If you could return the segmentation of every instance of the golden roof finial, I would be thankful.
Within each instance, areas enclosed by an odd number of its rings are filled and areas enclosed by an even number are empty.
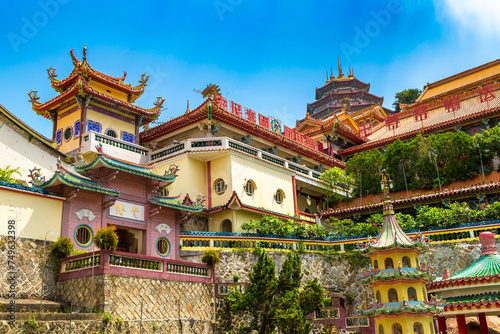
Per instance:
[[[83,52],[83,61],[86,61],[87,55],[86,56],[87,50],[86,45],[84,45]]]
[[[331,65],[331,70],[330,81],[333,81],[335,78],[333,74],[333,68]]]
[[[351,67],[349,63],[349,73],[348,77],[350,78],[354,78],[353,72]]]
[[[329,80],[328,74],[328,71],[326,71],[326,83],[327,83],[331,82]]]
[[[344,74],[342,73],[342,69],[339,58],[338,56],[338,71],[339,73],[338,78],[344,78]]]

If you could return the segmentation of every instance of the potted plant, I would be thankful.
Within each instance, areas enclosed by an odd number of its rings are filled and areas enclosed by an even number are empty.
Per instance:
[[[211,249],[206,249],[203,254],[201,260],[204,263],[212,267],[216,264],[220,262],[220,254],[214,249],[209,248]]]
[[[237,282],[238,284],[239,276],[238,274],[234,274],[233,277],[233,281],[236,285]]]
[[[117,246],[118,242],[118,236],[115,231],[117,227],[110,225],[104,228],[99,228],[95,235],[93,239],[94,243],[98,248],[108,250],[115,250]]]

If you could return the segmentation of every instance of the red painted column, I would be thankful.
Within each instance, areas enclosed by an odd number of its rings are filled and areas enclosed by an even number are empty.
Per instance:
[[[478,315],[480,326],[480,333],[483,334],[488,334],[488,328],[485,313],[479,313]]]
[[[208,201],[207,209],[211,208],[212,206],[212,196],[211,189],[212,191],[211,172],[211,162],[209,161],[207,161],[207,203]]]
[[[293,193],[293,197],[295,214],[299,215],[298,207],[297,202],[297,195],[296,191],[297,191],[296,185],[295,176],[292,176],[292,181]]]
[[[460,334],[467,334],[467,329],[466,325],[465,316],[463,315],[457,315],[456,317],[458,325],[459,333]]]
[[[438,328],[437,332],[439,333],[440,332],[445,333],[447,329],[446,322],[446,318],[442,316],[441,317],[437,317],[438,323]]]

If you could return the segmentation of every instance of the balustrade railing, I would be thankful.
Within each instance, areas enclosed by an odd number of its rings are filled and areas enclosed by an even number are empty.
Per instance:
[[[236,288],[240,293],[244,293],[248,284],[249,283],[216,283],[215,285],[216,297],[224,297],[228,295],[231,291],[232,289]]]
[[[212,269],[208,265],[160,258],[136,254],[115,251],[101,250],[95,253],[93,261],[92,255],[87,253],[65,258],[60,260],[60,271],[59,280],[64,280],[74,278],[86,277],[92,275],[105,274],[128,275],[133,276],[157,278],[190,281],[206,283],[213,283]],[[93,267],[92,271],[88,270]]]

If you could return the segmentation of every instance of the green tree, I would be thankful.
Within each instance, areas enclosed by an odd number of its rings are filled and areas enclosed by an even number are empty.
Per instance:
[[[275,275],[275,265],[264,250],[258,249],[256,252],[258,256],[258,260],[249,276],[250,283],[242,295],[235,287],[225,299],[231,312],[236,313],[248,312],[251,316],[250,327],[261,334],[269,334],[274,333],[277,327],[282,333],[301,334],[310,333],[311,326],[307,321],[306,316],[323,306],[323,291],[317,280],[309,281],[303,289],[299,290],[302,275],[300,255],[292,252],[288,254],[278,278]]]
[[[363,195],[370,193],[377,193],[381,192],[380,182],[380,178],[382,167],[383,158],[382,153],[376,149],[374,150],[356,153],[352,158],[347,161],[346,166],[346,173],[353,179],[356,186],[353,196],[359,196],[362,190]]]
[[[341,169],[337,167],[335,167],[325,171],[319,178],[326,183],[327,187],[327,201],[330,203],[334,203],[342,199],[346,198],[353,188],[355,180],[351,178],[347,175],[346,171]]]
[[[401,111],[400,106],[400,104],[411,104],[415,102],[418,98],[422,92],[421,90],[415,88],[413,89],[407,89],[402,91],[395,94],[395,101],[393,104],[396,113],[398,113]]]
[[[19,170],[19,167],[15,168],[10,168],[10,165],[7,165],[4,169],[0,168],[0,181],[12,183],[21,184],[23,183],[12,176],[15,174],[19,174],[17,175],[22,176]]]

